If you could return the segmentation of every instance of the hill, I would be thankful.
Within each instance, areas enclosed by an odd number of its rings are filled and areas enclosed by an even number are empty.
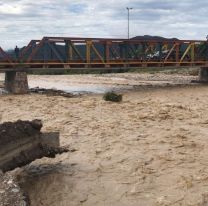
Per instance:
[[[176,38],[168,38],[157,36],[143,35],[145,36],[137,36],[130,39],[135,40],[154,40],[158,41],[163,40],[174,40],[172,41],[176,40],[180,40]]]

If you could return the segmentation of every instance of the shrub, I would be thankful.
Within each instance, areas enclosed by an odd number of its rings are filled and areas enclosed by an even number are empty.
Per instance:
[[[105,101],[120,102],[122,101],[122,95],[121,94],[117,94],[114,92],[108,92],[104,94],[103,98]]]

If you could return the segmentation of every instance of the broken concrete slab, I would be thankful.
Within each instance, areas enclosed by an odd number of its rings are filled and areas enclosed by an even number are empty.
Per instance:
[[[4,172],[12,170],[18,167],[20,167],[30,163],[35,160],[43,157],[47,157],[54,158],[56,154],[60,154],[68,151],[68,149],[60,147],[59,142],[59,133],[46,133],[48,134],[41,133],[42,123],[40,120],[26,121],[22,121],[20,120],[16,122],[7,122],[0,125],[0,169]]]

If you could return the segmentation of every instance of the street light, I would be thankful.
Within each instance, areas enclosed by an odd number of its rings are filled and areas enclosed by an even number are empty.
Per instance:
[[[129,35],[130,31],[129,21],[130,19],[130,10],[134,9],[130,7],[125,8],[127,9],[128,13],[128,40],[130,37],[130,33]]]

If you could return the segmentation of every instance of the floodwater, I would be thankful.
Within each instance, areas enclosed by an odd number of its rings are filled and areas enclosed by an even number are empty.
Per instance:
[[[46,89],[52,89],[61,90],[70,93],[78,94],[89,93],[95,93],[100,94],[111,91],[119,91],[129,89],[134,89],[132,88],[134,87],[125,85],[126,86],[119,85],[117,86],[113,85],[95,84],[77,83],[72,83],[60,82],[50,81],[38,80],[34,81],[33,80],[29,81],[29,87],[32,88],[38,87]]]
[[[208,120],[207,116],[208,110],[208,86],[201,86],[178,88],[168,88],[124,93],[123,102],[117,103],[106,102],[102,100],[102,95],[83,95],[78,98],[65,98],[53,96],[28,95],[6,96],[0,100],[0,112],[3,122],[15,120],[19,118],[26,119],[41,118],[44,123],[43,130],[49,132],[59,130],[61,145],[68,146],[72,152],[59,155],[54,159],[43,158],[34,162],[20,170],[19,178],[22,182],[22,188],[28,193],[32,206],[129,206],[162,206],[166,205],[183,206],[203,206],[208,205],[208,153],[207,135],[208,131]]]
[[[64,75],[60,76],[56,75],[50,76],[52,75],[36,76],[33,75],[28,77],[29,87],[31,88],[40,87],[38,88],[51,89],[61,90],[63,91],[76,94],[93,93],[102,94],[109,91],[122,91],[126,90],[133,89],[133,85],[129,84],[129,82],[127,82],[125,78],[113,78],[101,76],[89,75],[69,75],[71,76]]]
[[[94,205],[99,206],[109,205],[114,206],[135,206],[139,205],[144,206],[184,205],[197,206],[203,206],[208,204],[208,191],[207,180],[208,166],[204,163],[208,162],[207,128],[208,120],[207,116],[208,108],[206,103],[208,99],[208,90],[207,86],[179,88],[166,88],[155,90],[143,90],[135,92],[128,92],[124,94],[124,101],[119,104],[103,101],[102,95],[82,95],[78,98],[65,98],[53,96],[27,95],[5,96],[0,100],[0,114],[3,122],[20,119],[42,119],[44,123],[43,130],[47,132],[60,131],[60,137],[61,145],[68,146],[72,152],[60,155],[53,159],[42,158],[19,170],[19,177],[22,188],[28,193],[32,206],[90,206]],[[116,76],[66,76],[29,76],[29,87],[55,88],[70,92],[91,92],[100,93],[111,90],[131,88],[135,85],[157,85],[166,84],[163,80],[169,79],[170,84],[180,83],[185,84],[195,77],[166,76],[162,75],[158,77],[138,74],[121,74]]]
[[[38,88],[61,90],[69,93],[80,94],[91,93],[102,94],[106,92],[111,91],[121,92],[126,91],[133,90],[138,87],[149,86],[154,86],[183,84],[190,84],[191,79],[192,80],[196,78],[192,76],[172,75],[166,75],[162,74],[158,75],[144,74],[132,74],[126,73],[128,74],[116,74],[94,75],[28,75],[28,79],[29,87],[31,88],[40,87]],[[0,76],[0,88],[4,81],[4,76],[2,73]],[[0,93],[2,93],[2,90],[0,90]]]
[[[3,88],[0,88],[0,95],[7,93]]]
[[[133,89],[133,85],[128,85],[123,78],[114,78],[98,77],[94,75],[28,75],[28,80],[29,88],[35,88],[37,87],[45,89],[50,89],[61,90],[65,92],[76,94],[94,93],[98,94],[102,94],[109,91],[121,91],[126,90]],[[4,81],[4,74],[0,74],[0,94],[4,93],[6,92],[2,89]],[[107,79],[107,84],[106,82]]]
[[[31,165],[25,168],[23,174],[25,175],[21,181],[20,185],[27,193],[30,197],[30,201],[31,205],[35,205],[60,206],[65,206],[69,205],[69,200],[72,199],[75,194],[73,191],[73,187],[75,183],[75,179],[73,178],[74,170],[74,166],[70,164],[69,165],[65,164],[57,163],[53,164],[49,164]],[[60,185],[64,186],[60,190]]]

